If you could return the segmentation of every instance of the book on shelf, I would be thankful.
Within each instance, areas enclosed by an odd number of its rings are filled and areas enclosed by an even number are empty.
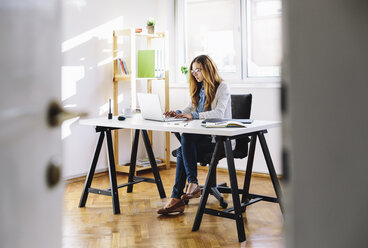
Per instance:
[[[164,64],[163,51],[161,50],[155,49],[151,49],[149,50],[138,50],[138,69],[137,74],[138,78],[163,78],[164,76]]]
[[[140,167],[149,167],[151,166],[150,162],[148,158],[141,158],[143,159],[139,159],[136,161],[136,165]],[[156,163],[157,164],[161,164],[162,162],[162,160],[157,158],[155,159]]]
[[[202,124],[204,127],[209,128],[230,128],[234,127],[239,128],[245,128],[247,127],[246,124],[243,123],[239,121],[222,121],[220,122],[207,122]]]
[[[124,69],[126,73],[126,75],[129,75],[129,73],[127,65],[125,61],[123,59],[122,62]]]
[[[127,69],[126,62],[123,60],[119,58],[118,61],[119,72],[121,72],[120,74],[124,75],[128,75],[128,71]]]

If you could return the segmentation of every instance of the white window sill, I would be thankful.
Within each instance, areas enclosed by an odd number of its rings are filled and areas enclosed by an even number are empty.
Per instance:
[[[227,82],[230,88],[281,88],[281,78],[269,78],[255,79],[249,78],[251,79],[243,80],[225,80],[223,81]],[[180,82],[171,83],[169,87],[172,88],[188,88],[189,84],[188,83],[183,81],[182,82],[178,81]]]

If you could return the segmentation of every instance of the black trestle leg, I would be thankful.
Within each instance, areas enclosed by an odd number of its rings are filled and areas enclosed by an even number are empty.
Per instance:
[[[194,223],[192,229],[192,231],[196,231],[199,229],[204,212],[204,211],[208,198],[211,188],[211,181],[216,174],[216,169],[219,159],[219,155],[223,147],[222,144],[222,140],[218,139],[213,153],[209,167],[209,171],[207,176],[202,195],[199,206],[197,210],[197,211]]]
[[[241,203],[245,203],[249,202],[250,198],[249,196],[249,192],[251,177],[253,166],[254,157],[255,151],[256,142],[257,138],[256,134],[251,135],[251,139],[248,157],[247,162],[245,179],[244,180],[243,191]],[[244,210],[245,212],[245,207]]]
[[[86,207],[85,206],[88,196],[89,191],[88,191],[91,185],[92,181],[95,171],[97,163],[105,135],[103,131],[101,131],[100,134],[96,147],[94,155],[90,169],[86,178],[85,184],[83,189],[79,205],[79,208],[84,207]]]
[[[231,188],[233,203],[234,207],[235,217],[237,228],[238,238],[239,242],[242,242],[246,240],[244,225],[239,195],[238,188],[236,173],[231,143],[231,139],[226,139],[226,141],[224,141],[225,151],[226,156],[227,160],[229,175],[230,180]]]
[[[113,210],[114,214],[120,214],[120,209],[118,192],[116,176],[115,164],[113,150],[112,138],[110,129],[109,129],[107,130],[106,131],[106,136],[108,156],[108,163],[109,173],[111,188],[111,194],[112,198]]]
[[[157,165],[155,159],[154,155],[150,142],[148,134],[146,130],[142,130],[142,133],[143,139],[146,149],[150,162],[155,179],[156,184],[161,198],[165,198],[166,196],[162,183]]]
[[[136,163],[137,154],[138,146],[139,134],[140,130],[135,130],[133,141],[130,164],[129,175],[128,181],[129,183],[133,182],[135,173]],[[127,193],[131,193],[133,190],[133,184],[129,184],[127,188]]]
[[[258,137],[260,141],[261,146],[266,162],[270,175],[273,186],[276,194],[281,211],[283,214],[283,209],[281,201],[282,198],[280,185],[275,171],[274,167],[266,141],[263,132],[259,132],[258,135]]]

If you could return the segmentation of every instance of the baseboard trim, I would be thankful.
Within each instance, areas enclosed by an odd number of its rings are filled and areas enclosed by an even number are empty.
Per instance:
[[[87,175],[85,174],[80,174],[78,175],[77,175],[66,178],[63,179],[66,184],[82,181],[85,181]],[[106,174],[108,174],[108,169],[106,168],[102,169],[99,169],[95,171],[94,177],[98,177],[102,176]]]
[[[256,172],[252,172],[252,176],[266,178],[270,178],[270,175],[267,173]],[[200,170],[203,170],[208,171],[209,167],[207,166],[198,166],[196,167]],[[236,170],[237,174],[245,176],[245,170]],[[225,168],[217,168],[217,171],[226,172],[227,174],[228,170]],[[176,162],[171,161],[170,167],[176,167]],[[282,175],[277,175],[278,179],[282,179]]]
[[[66,184],[83,181],[85,181],[86,175],[79,175],[63,179]],[[96,170],[94,177],[98,177],[103,176],[108,174],[108,172],[107,168],[103,169]],[[252,172],[252,177],[257,177],[268,178],[270,177],[269,174],[265,173],[256,172]],[[208,171],[209,167],[207,166],[197,166],[198,170]],[[225,168],[217,168],[217,171],[223,172],[227,173],[229,171]],[[237,174],[245,176],[245,171],[241,170],[236,170]],[[171,168],[176,167],[176,162],[172,162],[171,160],[170,167]],[[282,175],[277,175],[278,179],[282,179]]]

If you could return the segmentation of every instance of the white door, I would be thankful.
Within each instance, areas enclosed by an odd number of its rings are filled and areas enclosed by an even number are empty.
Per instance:
[[[62,195],[63,187],[61,182],[57,183],[60,176],[58,172],[61,155],[61,141],[60,126],[50,127],[47,123],[47,111],[49,104],[52,100],[60,101],[60,80],[61,52],[60,41],[61,33],[60,9],[58,0],[26,0],[6,1],[0,1],[0,164],[0,247],[61,247],[61,229]],[[54,179],[48,182],[50,175],[54,175]]]
[[[290,156],[285,156],[290,166],[290,180],[283,180],[285,200],[286,248],[341,248],[352,247],[356,248],[367,247],[368,221],[368,163],[367,159],[368,141],[368,95],[368,1],[302,0],[283,0],[283,7],[285,38],[285,51],[283,81],[287,87],[285,91],[288,95],[284,102],[288,104],[284,111],[284,150]]]

